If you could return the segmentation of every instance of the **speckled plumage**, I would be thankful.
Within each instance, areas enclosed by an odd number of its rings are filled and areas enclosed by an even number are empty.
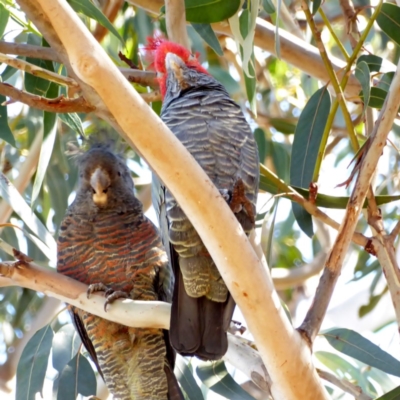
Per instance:
[[[143,214],[141,202],[134,197],[132,177],[123,159],[113,153],[107,145],[93,145],[90,150],[80,156],[78,161],[80,180],[75,201],[70,206],[62,223],[58,240],[58,261],[57,268],[59,272],[89,285],[101,283],[113,291],[123,291],[130,299],[141,300],[156,300],[171,301],[173,281],[166,256],[157,229]],[[75,325],[85,346],[103,377],[108,388],[116,400],[143,400],[147,399],[162,400],[183,399],[173,372],[174,356],[168,340],[168,333],[160,329],[140,328],[131,328],[105,320],[77,308],[70,307]]]
[[[164,97],[161,118],[194,157],[228,202],[245,231],[249,232],[254,226],[255,207],[258,188],[259,166],[257,147],[251,130],[240,108],[230,97],[224,87],[202,68],[196,58],[179,45],[159,41],[152,45],[155,50],[155,67],[159,73],[160,87]],[[173,301],[170,333],[172,346],[183,355],[195,355],[203,359],[211,360],[221,358],[227,350],[227,340],[226,331],[231,320],[235,305],[213,261],[198,234],[172,195],[166,187],[156,182],[157,187],[154,192],[154,202],[159,212],[161,232],[165,246],[170,245],[170,259],[174,269],[176,280]],[[242,198],[233,198],[238,193],[243,193]]]

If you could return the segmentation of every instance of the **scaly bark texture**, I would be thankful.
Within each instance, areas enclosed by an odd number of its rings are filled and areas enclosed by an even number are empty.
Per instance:
[[[63,274],[89,285],[89,293],[105,289],[108,305],[118,298],[128,298],[136,300],[157,300],[170,301],[173,282],[166,255],[156,228],[143,214],[141,203],[134,197],[132,177],[123,159],[112,152],[108,145],[96,144],[78,158],[80,180],[75,200],[68,209],[60,230],[58,242],[58,261],[57,270]],[[70,310],[78,333],[115,399],[124,400],[152,399],[156,400],[183,399],[173,371],[174,354],[169,344],[167,331],[153,328],[131,328],[105,320],[71,305]]]
[[[254,225],[256,211],[255,206],[258,187],[259,174],[257,146],[250,128],[246,121],[240,108],[229,96],[225,88],[202,68],[197,59],[184,47],[174,43],[157,39],[150,42],[149,50],[155,52],[155,68],[160,75],[160,86],[163,97],[163,104],[161,118],[176,136],[185,146],[204,170],[230,206],[246,233],[250,232]],[[156,191],[155,202],[159,210],[160,224],[164,245],[170,249],[170,259],[175,273],[176,279],[172,308],[170,333],[172,346],[183,355],[195,355],[203,359],[212,360],[221,358],[227,350],[227,339],[226,332],[231,320],[235,304],[213,260],[197,232],[168,189],[161,185]]]

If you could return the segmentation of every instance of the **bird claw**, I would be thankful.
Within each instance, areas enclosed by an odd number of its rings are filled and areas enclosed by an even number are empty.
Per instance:
[[[255,217],[252,202],[246,197],[245,190],[245,186],[243,180],[240,178],[238,178],[235,183],[229,205],[233,213],[238,214],[243,208],[251,221],[254,225]]]
[[[129,298],[129,294],[123,291],[112,291],[112,289],[110,289],[106,291],[106,301],[104,305],[104,311],[107,311],[107,306],[115,301],[115,300],[120,299],[124,299]]]
[[[87,298],[90,298],[90,294],[91,295],[94,293],[102,291],[106,293],[110,290],[107,286],[102,283],[95,283],[90,285],[89,286],[87,292]]]

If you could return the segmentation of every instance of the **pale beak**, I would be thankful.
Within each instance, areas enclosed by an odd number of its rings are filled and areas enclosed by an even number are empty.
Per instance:
[[[91,186],[94,192],[93,195],[93,199],[94,203],[98,206],[104,206],[107,202],[107,192],[110,185],[110,179],[107,173],[102,169],[98,167],[91,176],[90,181]]]
[[[165,61],[165,65],[168,73],[173,73],[181,89],[185,89],[185,88],[189,87],[183,75],[183,70],[186,66],[182,59],[180,57],[173,53],[167,53],[166,56]]]

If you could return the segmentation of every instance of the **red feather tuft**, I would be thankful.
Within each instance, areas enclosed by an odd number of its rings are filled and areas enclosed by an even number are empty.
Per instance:
[[[189,68],[193,68],[202,73],[208,74],[208,71],[202,67],[199,61],[199,54],[193,55],[184,47],[176,43],[168,41],[161,37],[148,37],[147,39],[148,45],[144,48],[147,58],[151,59],[148,57],[151,53],[151,58],[152,62],[151,67],[155,69],[158,73],[162,74],[159,78],[160,90],[164,98],[166,88],[166,77],[165,58],[168,53],[172,53],[180,57]]]

